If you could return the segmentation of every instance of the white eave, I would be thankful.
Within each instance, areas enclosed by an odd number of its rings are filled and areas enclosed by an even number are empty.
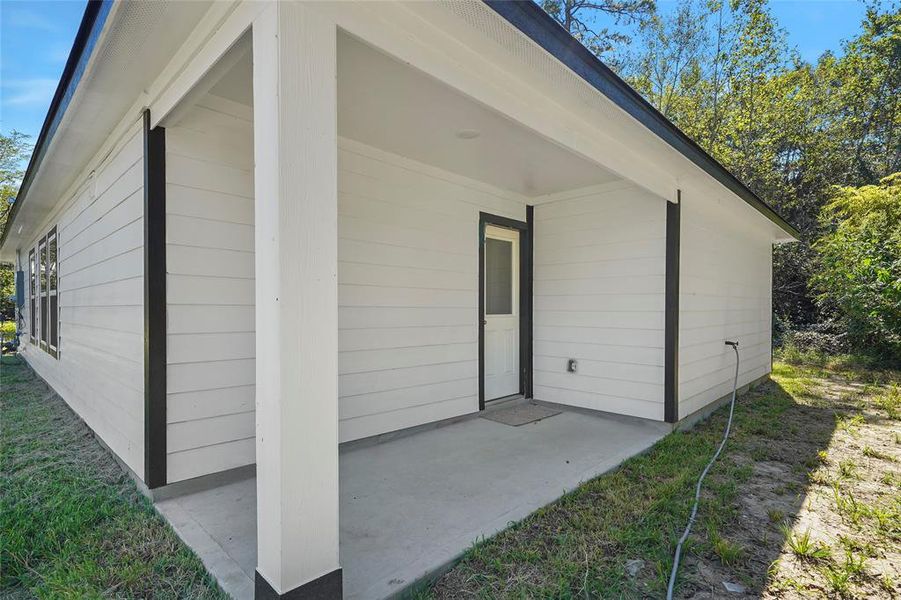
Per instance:
[[[72,193],[71,188],[85,172],[92,169],[103,160],[111,135],[123,121],[137,120],[145,107],[141,101],[146,83],[154,80],[209,7],[209,2],[113,2],[109,0],[91,0],[88,4],[63,74],[47,115],[9,220],[0,240],[0,260],[13,260],[16,249],[28,243],[59,203]]]

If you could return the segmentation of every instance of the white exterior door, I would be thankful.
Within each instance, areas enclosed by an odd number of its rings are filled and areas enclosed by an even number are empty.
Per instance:
[[[519,303],[519,255],[520,233],[516,230],[486,225],[484,256],[484,305],[485,309],[484,340],[484,388],[486,401],[520,393],[519,358]]]

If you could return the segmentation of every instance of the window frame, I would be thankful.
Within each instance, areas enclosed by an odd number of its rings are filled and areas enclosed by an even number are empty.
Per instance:
[[[38,264],[39,294],[39,318],[40,322],[38,335],[40,347],[48,352],[47,338],[48,330],[48,317],[49,304],[47,294],[47,277],[48,273],[47,260],[47,236],[45,235],[39,239],[38,246]]]
[[[38,303],[36,299],[37,289],[36,256],[36,248],[29,249],[28,257],[29,263],[29,339],[32,344],[38,343],[35,335],[37,328],[37,305]]]
[[[59,334],[59,299],[58,286],[59,274],[58,269],[59,247],[59,238],[56,225],[48,233],[46,237],[47,265],[47,272],[48,288],[47,292],[48,304],[48,334],[47,345],[49,353],[58,359]],[[51,255],[51,245],[54,250]]]
[[[55,224],[40,238],[29,252],[29,295],[30,325],[29,338],[31,342],[55,358],[59,358],[60,337],[59,332],[59,248],[60,250],[58,228]]]

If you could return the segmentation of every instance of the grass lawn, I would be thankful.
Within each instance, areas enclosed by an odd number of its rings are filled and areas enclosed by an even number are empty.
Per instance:
[[[206,573],[199,559],[180,541],[106,450],[99,445],[90,431],[40,379],[34,376],[21,359],[6,355],[0,363],[0,530],[3,545],[0,551],[0,596],[7,598],[100,598],[226,598]]]
[[[683,598],[720,598],[901,597],[901,410],[901,373],[794,366],[776,363],[772,381],[739,399],[730,443],[705,482],[699,514],[682,563],[676,595]],[[459,564],[430,587],[417,591],[417,598],[663,598],[674,548],[689,513],[696,479],[722,436],[728,409],[723,409],[690,432],[669,435],[645,454],[629,460],[618,470],[589,482],[494,537],[474,545]],[[723,581],[745,586],[745,594],[726,593]]]
[[[684,559],[677,594],[684,598],[742,597],[725,593],[723,581],[745,585],[745,597],[784,598],[834,597],[901,598],[901,373],[776,364],[772,382],[739,399],[731,442],[708,477],[698,519]],[[189,549],[185,547],[82,422],[16,357],[4,357],[0,369],[0,490],[0,534],[0,597],[63,597],[218,598],[224,596]],[[498,535],[473,546],[460,563],[431,586],[416,592],[417,598],[534,598],[663,597],[674,544],[688,516],[695,480],[720,439],[727,415],[723,409],[690,432],[673,434],[613,472],[588,483]]]

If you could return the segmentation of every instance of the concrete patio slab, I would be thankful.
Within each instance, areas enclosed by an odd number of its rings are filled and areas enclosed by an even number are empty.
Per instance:
[[[344,576],[345,599],[376,600],[396,594],[423,577],[447,566],[475,541],[496,533],[583,482],[611,469],[629,457],[646,450],[670,430],[662,423],[565,410],[556,416],[515,428],[485,419],[470,419],[378,444],[342,450],[340,457],[340,558]],[[158,509],[198,554],[226,591],[239,600],[251,598],[256,560],[256,512],[255,480],[250,478],[211,489],[157,502]]]

